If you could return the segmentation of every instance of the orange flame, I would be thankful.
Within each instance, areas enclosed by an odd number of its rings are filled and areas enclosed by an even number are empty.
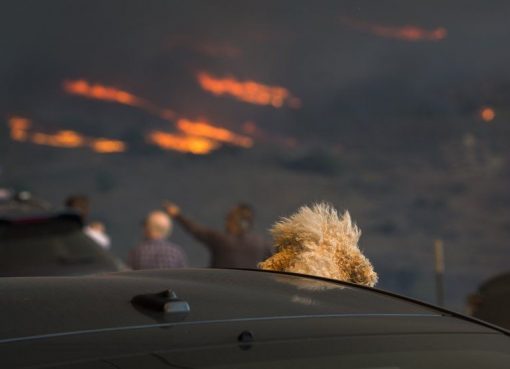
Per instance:
[[[489,107],[483,107],[480,112],[480,116],[482,120],[488,123],[494,120],[496,116],[495,110],[493,108]]]
[[[128,92],[112,87],[106,86],[99,84],[91,84],[84,80],[70,80],[68,81],[64,81],[63,88],[68,93],[82,96],[88,98],[107,101],[115,102],[126,105],[135,106],[140,106],[144,105],[144,101]]]
[[[122,152],[126,150],[126,145],[123,141],[100,138],[93,138],[85,136],[75,131],[69,130],[60,130],[53,134],[41,132],[30,132],[31,120],[22,117],[14,116],[9,119],[10,133],[12,139],[16,141],[28,141],[35,144],[63,148],[78,148],[89,147],[94,151],[101,153],[109,153]]]
[[[52,147],[72,148],[82,147],[85,145],[86,141],[85,137],[81,135],[74,131],[67,130],[63,130],[53,134],[49,134],[38,132],[32,134],[32,142],[41,145],[54,146]]]
[[[14,117],[9,118],[8,123],[10,127],[10,136],[12,140],[19,141],[26,141],[28,137],[28,131],[31,125],[31,121],[25,118],[17,116],[12,116]]]
[[[217,96],[225,95],[229,95],[234,97],[241,101],[259,105],[270,105],[277,108],[282,107],[285,103],[294,108],[298,108],[301,103],[299,99],[291,95],[286,88],[278,86],[270,86],[252,81],[239,81],[232,77],[220,78],[215,77],[205,72],[200,72],[197,76],[198,81],[203,89]]]
[[[350,19],[346,17],[341,18],[342,23],[354,29],[371,33],[377,36],[402,40],[409,41],[440,41],[446,38],[447,34],[447,30],[443,27],[438,27],[431,30],[424,29],[420,27],[409,25],[399,26],[401,27],[381,25],[363,21]]]
[[[253,146],[253,140],[249,137],[236,134],[224,128],[214,126],[204,121],[193,121],[185,119],[179,119],[177,123],[177,128],[184,133],[191,136],[196,136],[215,140],[217,141],[229,143],[246,148],[249,148]]]
[[[129,92],[112,87],[96,83],[90,83],[82,79],[80,80],[68,80],[63,82],[62,87],[67,93],[80,96],[91,99],[113,102],[143,109],[149,112],[149,113],[157,115],[166,120],[173,120],[178,116],[173,110],[159,107],[155,104],[147,100],[137,96]]]
[[[115,140],[103,138],[98,138],[91,141],[90,146],[95,152],[102,153],[115,153],[124,152],[126,149],[126,144],[119,140]]]
[[[207,154],[219,147],[219,143],[209,139],[201,137],[189,136],[185,136],[159,131],[151,131],[147,138],[148,142],[152,143],[166,150],[172,150],[185,153],[190,153],[200,155]]]

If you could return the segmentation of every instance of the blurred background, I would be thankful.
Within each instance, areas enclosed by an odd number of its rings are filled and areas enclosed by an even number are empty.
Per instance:
[[[360,245],[380,275],[379,287],[435,303],[434,244],[444,245],[444,289],[446,306],[464,312],[467,298],[484,280],[509,270],[510,241],[510,94],[509,3],[505,1],[332,1],[77,1],[3,1],[0,14],[1,57],[0,62],[0,188],[26,190],[59,207],[69,194],[84,193],[91,199],[91,217],[104,223],[112,240],[112,252],[122,259],[141,238],[140,222],[146,213],[168,198],[181,206],[182,211],[203,223],[222,229],[226,210],[241,200],[255,207],[257,231],[269,239],[268,228],[279,217],[292,213],[301,205],[323,200],[349,212],[363,231]],[[208,250],[177,227],[171,239],[185,248],[192,266],[208,266]]]

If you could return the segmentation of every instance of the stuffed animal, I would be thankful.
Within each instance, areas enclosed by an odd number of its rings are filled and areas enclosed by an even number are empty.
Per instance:
[[[363,255],[358,246],[358,241],[361,235],[361,231],[352,221],[347,211],[339,217],[337,211],[329,205],[324,203],[318,203],[311,207],[305,206],[301,207],[298,212],[288,218],[283,218],[274,225],[271,230],[276,249],[275,254],[259,264],[259,268],[268,270],[292,272],[312,275],[345,281],[372,287],[376,284],[378,278],[369,260]]]

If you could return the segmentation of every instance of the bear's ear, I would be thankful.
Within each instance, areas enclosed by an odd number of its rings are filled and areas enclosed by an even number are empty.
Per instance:
[[[352,263],[348,266],[350,274],[350,282],[371,287],[374,287],[378,280],[378,276],[369,260],[363,255],[359,252],[354,255],[350,259]]]
[[[311,207],[305,206],[301,207],[296,213],[289,217],[280,219],[272,228],[271,233],[277,246],[289,245],[289,247],[301,245],[305,242],[311,244],[318,244],[322,241],[325,231],[330,223],[338,222],[338,216],[336,212],[331,206],[324,203],[316,204]]]

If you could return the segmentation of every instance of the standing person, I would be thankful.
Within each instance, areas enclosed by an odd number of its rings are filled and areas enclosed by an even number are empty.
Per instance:
[[[257,263],[272,255],[272,246],[259,236],[251,232],[254,219],[254,214],[252,209],[249,205],[243,204],[239,204],[233,207],[228,213],[226,217],[225,228],[224,232],[214,230],[199,224],[184,216],[179,208],[176,204],[169,202],[165,202],[164,207],[168,214],[174,219],[188,232],[198,240],[207,246],[212,255],[211,267],[216,268],[257,268]]]
[[[170,234],[172,229],[172,223],[167,214],[162,211],[152,211],[145,219],[143,226],[144,241],[130,251],[127,262],[130,267],[134,269],[152,269],[181,268],[187,266],[187,259],[181,247],[168,241],[167,238]]]

